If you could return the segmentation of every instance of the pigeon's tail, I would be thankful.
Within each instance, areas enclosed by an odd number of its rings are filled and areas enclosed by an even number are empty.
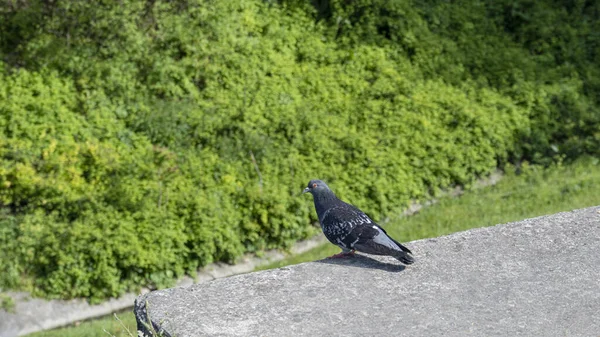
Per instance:
[[[415,259],[411,256],[412,252],[409,249],[398,242],[396,240],[392,239],[398,246],[401,250],[401,251],[396,252],[398,253],[393,256],[403,263],[408,265],[414,263]]]
[[[412,256],[405,252],[402,252],[394,256],[396,258],[403,263],[409,265],[415,262],[414,258]]]

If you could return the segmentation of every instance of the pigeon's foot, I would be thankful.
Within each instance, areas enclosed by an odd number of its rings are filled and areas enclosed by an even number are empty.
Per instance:
[[[353,256],[355,255],[355,250],[352,250],[348,252],[340,252],[342,253],[335,254],[329,257],[330,258],[339,258]]]

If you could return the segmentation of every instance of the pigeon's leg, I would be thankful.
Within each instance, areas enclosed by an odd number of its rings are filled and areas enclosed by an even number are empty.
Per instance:
[[[355,254],[355,250],[354,249],[350,250],[346,249],[343,249],[342,252],[333,255],[328,258],[339,258],[343,257],[352,256]]]

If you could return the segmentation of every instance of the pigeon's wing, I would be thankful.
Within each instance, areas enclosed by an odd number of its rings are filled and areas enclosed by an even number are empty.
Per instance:
[[[347,239],[356,227],[365,224],[370,224],[374,222],[365,214],[359,210],[347,204],[341,204],[327,210],[323,215],[321,222],[324,234],[329,241],[339,246],[343,249],[354,249],[347,243]]]
[[[343,240],[344,244],[348,246],[349,249],[354,249],[368,254],[379,255],[389,255],[394,256],[400,251],[402,251],[410,253],[410,250],[393,239],[386,233],[384,229],[374,223],[369,224],[362,224],[354,228]]]
[[[403,251],[412,254],[412,251],[397,241],[387,234],[387,232],[380,226],[376,224],[374,225],[380,230],[392,241]]]

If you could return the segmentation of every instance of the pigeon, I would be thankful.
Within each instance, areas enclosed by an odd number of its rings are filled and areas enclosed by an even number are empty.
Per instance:
[[[389,236],[384,229],[358,208],[337,198],[327,184],[320,180],[311,180],[302,193],[312,193],[316,211],[323,233],[330,242],[340,247],[342,252],[331,257],[341,257],[351,255],[356,251],[374,255],[384,255],[391,256],[406,264],[412,264],[414,259],[410,250]]]

